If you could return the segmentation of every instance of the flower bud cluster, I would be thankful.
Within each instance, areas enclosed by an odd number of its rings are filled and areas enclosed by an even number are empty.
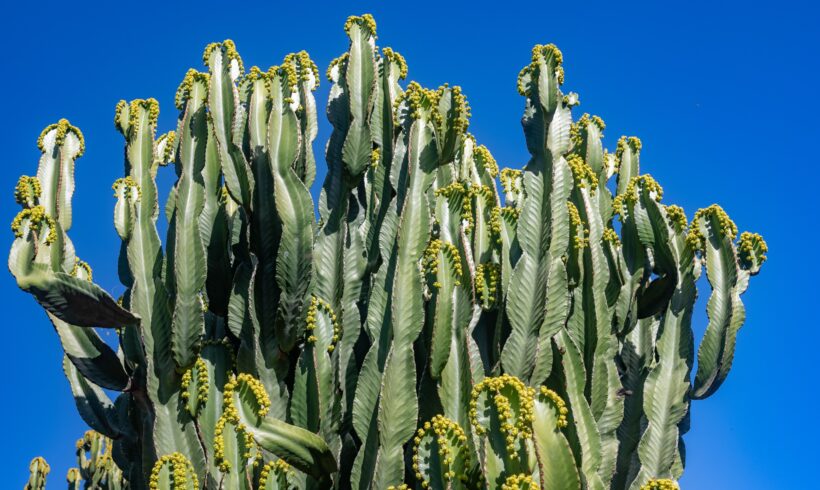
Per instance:
[[[375,20],[371,14],[364,14],[361,16],[349,16],[346,21],[344,27],[345,32],[349,35],[351,27],[354,25],[358,25],[366,30],[373,38],[377,38],[377,26]]]
[[[139,109],[141,108],[148,112],[148,124],[151,129],[155,128],[156,126],[159,114],[159,105],[156,99],[151,98],[147,99],[134,99],[129,104],[129,119],[128,123],[129,127],[135,127],[139,117]],[[118,110],[120,110],[118,104]]]
[[[375,169],[378,168],[379,163],[380,159],[380,152],[379,148],[374,148],[371,152],[371,168]]]
[[[743,232],[740,236],[738,249],[740,254],[741,261],[748,263],[752,263],[756,260],[758,264],[761,264],[767,260],[768,245],[760,234],[747,232]]]
[[[224,54],[225,59],[229,62],[234,61],[236,62],[240,74],[244,72],[244,67],[243,62],[236,48],[235,44],[232,40],[228,39],[220,43],[211,43],[207,45],[203,53],[203,62],[210,67],[210,57],[214,50],[218,49],[222,49]]]
[[[42,233],[44,226],[48,229],[45,239],[45,245],[51,245],[57,240],[57,228],[56,221],[52,217],[47,215],[45,209],[42,205],[38,205],[31,208],[26,208],[20,211],[12,221],[11,228],[16,238],[23,238],[24,234],[26,230],[38,232]]]
[[[152,469],[149,481],[149,488],[152,490],[159,490],[159,478],[161,470],[168,465],[170,471],[171,481],[173,490],[186,490],[189,488],[199,488],[198,478],[192,464],[185,456],[178,452],[177,452],[160,457],[154,465]]]
[[[491,236],[495,236],[496,243],[501,244],[502,242],[502,235],[501,206],[492,206],[490,209],[488,221],[488,228]]]
[[[347,62],[349,57],[349,53],[345,53],[340,56],[332,60],[327,69],[326,73],[326,77],[330,82],[335,83],[338,81],[338,75],[334,75],[338,73],[338,70],[346,69]]]
[[[260,472],[258,489],[263,490],[266,488],[267,483],[270,478],[274,478],[280,484],[275,488],[291,488],[290,478],[294,472],[290,465],[282,459],[277,459],[277,460],[266,463],[262,468]]]
[[[578,148],[583,145],[585,139],[588,132],[588,126],[591,124],[597,126],[600,132],[604,131],[606,126],[603,120],[598,116],[592,116],[585,112],[578,120],[577,122],[571,124],[570,129],[570,137],[574,147]]]
[[[195,364],[184,373],[181,380],[181,395],[182,399],[188,402],[190,398],[190,385],[196,377],[197,395],[194,415],[200,411],[207,402],[209,394],[209,378],[207,366],[204,360],[201,357],[196,360]]]
[[[241,383],[246,385],[254,396],[256,402],[257,408],[256,414],[260,417],[265,417],[269,411],[271,404],[270,399],[262,383],[251,375],[246,373],[243,373],[231,378],[226,384],[224,388],[225,410],[226,413],[231,412],[231,420],[238,421],[238,413],[235,406],[233,397],[234,393]]]
[[[429,475],[423,475],[422,470],[420,448],[424,447],[429,452],[436,451],[439,457],[443,477],[446,482],[460,481],[465,482],[469,477],[463,472],[470,467],[470,457],[467,444],[467,436],[462,428],[455,422],[441,415],[436,415],[429,421],[424,423],[418,430],[413,440],[412,466],[416,479],[420,481],[422,488],[430,488],[430,482]]]
[[[452,120],[452,126],[454,131],[457,135],[461,135],[465,133],[469,125],[469,119],[471,116],[471,109],[463,92],[460,86],[454,86],[451,88],[446,84],[437,89],[437,100],[441,100],[445,93],[450,92],[452,99],[451,111],[454,117],[447,117]],[[484,147],[484,149],[488,155],[489,153]],[[441,129],[446,131],[446,128]]]
[[[240,443],[239,447],[242,451],[241,457],[245,460],[250,460],[255,444],[252,434],[249,433],[244,425],[233,419],[226,411],[217,421],[214,432],[214,458],[219,470],[223,473],[230,473],[232,465],[230,461],[226,459],[225,450],[226,446],[225,435],[225,428],[229,424],[234,426],[234,431]]]
[[[306,83],[311,91],[316,90],[319,85],[319,72],[316,63],[311,59],[306,51],[303,50],[297,53],[292,53],[287,55],[284,60],[284,64],[290,64],[295,66],[297,76],[299,81]]]
[[[230,462],[225,459],[224,431],[227,423],[235,426],[235,432],[243,437],[245,450],[242,456],[246,459],[250,459],[254,444],[253,436],[240,421],[239,413],[235,403],[235,394],[240,384],[244,384],[253,395],[256,403],[256,414],[260,417],[265,417],[269,411],[271,403],[262,383],[249,374],[243,373],[232,377],[225,385],[223,392],[224,405],[222,417],[216,423],[214,448],[215,456],[221,471],[226,472],[230,471]]]
[[[175,149],[176,131],[171,130],[159,137],[157,141],[157,147],[159,159],[158,164],[164,166],[172,162],[175,158]]]
[[[499,290],[498,285],[501,278],[501,265],[493,262],[487,263],[480,263],[476,266],[475,273],[475,288],[481,298],[482,306],[486,309],[490,309],[497,303]]]
[[[621,136],[617,143],[615,155],[618,162],[618,166],[620,166],[620,162],[623,154],[628,146],[633,153],[639,153],[642,147],[642,143],[640,139],[636,137],[632,136],[632,137]]]
[[[652,479],[640,487],[640,490],[679,490],[678,484],[674,481],[670,479]]]
[[[449,242],[445,242],[440,239],[435,239],[430,241],[423,254],[422,261],[422,267],[428,273],[434,276],[438,274],[440,266],[439,253],[447,260],[456,278],[455,285],[457,286],[461,285],[460,279],[463,274],[461,259],[458,248],[453,244]],[[441,288],[441,283],[437,281],[432,284],[436,288]]]
[[[663,189],[657,181],[649,174],[645,174],[632,177],[626,187],[625,191],[613,199],[613,213],[623,215],[628,211],[627,206],[636,204],[639,198],[638,190],[648,193],[649,196],[657,202],[660,202],[663,196]]]
[[[91,266],[86,262],[75,257],[75,261],[74,265],[70,274],[75,277],[79,277],[85,279],[90,282],[92,282],[93,276],[93,272]]]
[[[567,201],[567,206],[570,223],[576,230],[574,237],[574,246],[578,251],[589,245],[589,231],[584,224],[584,223],[576,206],[571,201]]]
[[[521,187],[522,171],[517,169],[505,168],[500,171],[500,178],[502,186],[506,195],[514,195],[520,193]]]
[[[408,67],[405,59],[402,55],[388,47],[383,49],[383,55],[385,59],[389,62],[397,65],[399,69],[399,79],[405,79],[407,75],[408,71]]]
[[[70,122],[66,119],[60,119],[57,123],[49,125],[43,130],[38,138],[37,143],[39,149],[44,152],[46,151],[44,144],[45,137],[53,130],[56,130],[55,141],[55,146],[58,147],[62,146],[65,141],[66,136],[70,131],[78,138],[80,147],[76,157],[82,156],[85,150],[85,142],[84,137],[80,129],[70,124]]]
[[[282,65],[274,66],[270,67],[267,72],[268,76],[271,80],[278,77],[280,81],[282,99],[284,103],[289,104],[295,103],[293,97],[298,95],[298,83],[300,78],[295,63],[286,57]],[[275,94],[271,88],[270,96],[274,101],[279,94]]]
[[[333,335],[330,344],[327,348],[328,353],[332,353],[335,349],[335,346],[341,336],[342,331],[337,317],[329,303],[322,299],[312,295],[307,312],[306,319],[306,330],[308,337],[306,342],[314,344],[319,340],[313,333],[317,325],[318,314],[323,313],[330,319],[333,329]]]
[[[499,168],[495,159],[485,145],[479,145],[474,150],[474,156],[482,165],[489,175],[494,179],[498,176]]]
[[[42,193],[42,188],[39,179],[34,176],[28,176],[24,175],[19,178],[15,188],[15,201],[22,206],[26,208],[34,207]]]
[[[517,475],[512,475],[506,478],[505,482],[501,486],[501,490],[540,490],[539,484],[534,480],[532,476],[524,474],[515,474]]]
[[[519,378],[506,374],[496,377],[489,377],[474,386],[471,395],[469,417],[477,435],[482,436],[490,429],[482,425],[478,417],[478,411],[494,410],[500,423],[500,430],[505,438],[507,450],[513,453],[517,441],[528,439],[532,435],[533,407],[535,390],[526,386]]]
[[[449,200],[456,199],[461,199],[461,220],[467,223],[464,231],[469,231],[474,222],[469,188],[459,182],[453,182],[434,191],[435,196],[441,196]]]
[[[669,223],[676,232],[680,232],[686,229],[688,225],[687,219],[684,210],[680,206],[674,205],[670,205],[665,207],[666,212]]]
[[[690,227],[685,241],[691,246],[693,250],[704,250],[706,243],[706,238],[701,229],[701,225],[709,226],[716,221],[718,228],[716,232],[732,240],[736,238],[738,230],[735,224],[724,210],[718,204],[713,204],[708,207],[700,209],[696,212]],[[705,221],[711,216],[714,220]]]
[[[119,197],[119,192],[122,191],[124,199],[127,201],[137,202],[141,197],[141,189],[135,180],[130,176],[125,176],[127,177],[117,179],[112,185],[112,190],[114,190],[114,197]]]
[[[518,75],[518,84],[517,82],[518,92],[523,96],[530,96],[531,92],[524,80],[526,75],[533,75],[537,74],[542,61],[546,67],[553,67],[558,84],[564,84],[563,56],[560,50],[553,44],[541,45],[537,43],[532,49],[531,63],[523,68]],[[530,83],[534,82],[530,79]]]
[[[582,157],[576,154],[572,154],[567,157],[567,162],[572,172],[574,180],[575,186],[580,189],[586,188],[589,184],[590,194],[594,194],[598,186],[598,179],[595,173],[589,165],[584,161]]]
[[[510,206],[505,206],[501,208],[501,216],[505,219],[511,222],[517,221],[521,213],[521,209],[516,207]]]
[[[209,74],[200,72],[194,69],[189,69],[184,77],[177,90],[175,96],[175,105],[179,110],[183,110],[188,100],[190,99],[193,87],[195,83],[201,83],[205,86],[205,90],[203,92],[203,101],[207,99],[207,90],[209,83]],[[122,110],[118,104],[118,111]]]
[[[421,85],[414,81],[409,83],[405,91],[397,96],[394,102],[394,113],[397,118],[403,103],[406,106],[409,117],[414,120],[428,120],[434,123],[436,127],[440,127],[442,122],[442,116],[438,110],[438,105],[443,92],[442,88],[435,90],[423,88]]]
[[[558,412],[558,416],[556,426],[556,428],[561,429],[567,427],[568,423],[567,416],[569,411],[564,401],[555,391],[551,390],[544,386],[539,387],[539,397],[543,400],[550,400]]]
[[[619,237],[616,231],[612,228],[606,227],[603,232],[603,240],[610,242],[613,246],[617,247],[621,245]]]

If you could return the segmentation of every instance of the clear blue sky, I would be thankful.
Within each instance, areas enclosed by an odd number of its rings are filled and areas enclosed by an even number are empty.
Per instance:
[[[408,60],[410,78],[432,87],[445,82],[462,86],[473,108],[472,130],[504,166],[520,167],[528,158],[519,121],[524,103],[515,88],[516,77],[535,43],[555,42],[565,53],[566,89],[581,94],[581,110],[600,115],[607,122],[606,142],[613,149],[619,134],[638,135],[644,142],[643,171],[652,173],[665,188],[665,201],[682,204],[689,214],[716,201],[723,205],[741,229],[763,233],[770,246],[769,261],[743,298],[749,311],[730,378],[715,396],[692,407],[692,431],[686,436],[688,461],[683,487],[697,490],[808,488],[817,483],[818,439],[818,299],[818,138],[820,134],[819,10],[789,1],[723,3],[715,0],[598,6],[591,2],[502,2],[502,7],[482,9],[474,2],[458,6],[450,2],[405,2],[396,6],[292,1],[283,6],[250,7],[251,2],[199,2],[183,9],[174,2],[106,2],[86,9],[79,1],[6,3],[0,21],[0,30],[6,38],[0,81],[4,112],[0,120],[0,145],[4,158],[0,175],[0,222],[9,223],[16,212],[12,191],[18,175],[34,173],[39,155],[35,142],[42,128],[64,116],[84,131],[88,150],[78,162],[73,239],[79,254],[94,267],[95,279],[116,296],[122,291],[114,270],[120,240],[113,229],[111,183],[122,173],[122,139],[111,124],[117,100],[153,96],[161,102],[160,131],[175,127],[174,91],[188,67],[202,68],[201,53],[206,43],[232,37],[247,65],[276,65],[288,52],[306,49],[322,69],[347,47],[342,25],[347,15],[373,12],[378,23],[379,44],[399,50]],[[52,488],[62,488],[66,469],[74,463],[73,444],[86,428],[76,413],[61,367],[62,349],[45,315],[29,296],[19,291],[9,273],[0,274],[5,333],[0,361],[4,442],[0,447],[5,486],[22,487],[30,458],[43,454],[52,465]],[[329,127],[321,108],[317,155],[322,155]],[[703,335],[704,317],[696,317],[695,336]],[[326,82],[316,96],[323,107],[327,93]],[[13,240],[9,229],[0,241],[6,248]]]

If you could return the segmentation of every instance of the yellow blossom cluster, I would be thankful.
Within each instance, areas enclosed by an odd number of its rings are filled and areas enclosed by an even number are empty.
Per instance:
[[[399,79],[405,79],[407,75],[408,71],[408,67],[404,57],[402,55],[388,47],[385,47],[383,51],[384,58],[388,61],[397,65],[399,69]]]
[[[603,239],[609,242],[614,246],[620,246],[620,240],[618,235],[616,231],[612,228],[606,227],[603,232]]]
[[[445,92],[449,89],[452,99],[452,103],[450,111],[453,113],[452,124],[455,133],[458,135],[464,134],[469,126],[469,119],[471,115],[471,109],[463,92],[460,86],[454,86],[451,88],[446,84],[437,89],[437,100],[441,100]],[[484,147],[486,154],[490,154]]]
[[[149,489],[154,490],[159,490],[159,478],[161,470],[168,465],[173,490],[186,490],[189,488],[199,488],[198,478],[192,464],[185,456],[178,452],[177,452],[160,457],[154,465],[152,469],[149,481]]]
[[[244,66],[241,58],[236,49],[235,43],[232,40],[228,39],[220,43],[211,43],[206,46],[203,55],[203,62],[209,67],[209,62],[212,52],[217,49],[223,49],[225,58],[229,61],[236,61],[239,68],[240,73],[244,72]]]
[[[159,114],[159,105],[156,99],[150,98],[148,99],[135,99],[130,102],[128,112],[129,119],[128,124],[129,127],[135,127],[140,116],[140,107],[148,113],[148,127],[154,129],[156,126]],[[118,106],[118,111],[121,111],[119,104]]]
[[[422,472],[421,460],[424,456],[420,452],[422,447],[431,452],[435,450],[439,457],[442,470],[442,475],[445,481],[450,482],[457,480],[462,481],[467,481],[467,475],[463,473],[469,466],[470,458],[467,443],[467,436],[462,428],[455,422],[441,415],[436,415],[429,421],[424,423],[418,430],[413,440],[412,466],[416,479],[420,481],[422,488],[429,488],[430,481]],[[456,469],[462,472],[457,474]],[[431,447],[435,445],[435,449]]]
[[[501,265],[496,263],[491,262],[489,263],[481,263],[476,266],[475,273],[475,288],[481,298],[482,306],[486,309],[490,309],[495,305],[498,298],[498,294],[499,290],[498,285],[501,279]]]
[[[315,296],[312,296],[310,302],[307,312],[306,319],[306,330],[308,337],[306,342],[314,344],[319,340],[313,333],[317,325],[318,314],[323,313],[330,319],[333,329],[333,334],[330,345],[326,348],[330,354],[333,352],[342,332],[336,315],[328,302]]]
[[[461,219],[467,222],[466,231],[468,232],[474,222],[473,218],[472,207],[470,199],[470,191],[468,187],[459,182],[453,182],[434,191],[435,196],[442,196],[448,200],[457,199],[461,199]]]
[[[502,210],[500,206],[492,206],[490,209],[488,221],[488,228],[491,236],[495,236],[495,239],[498,244],[502,244],[502,227],[501,216]]]
[[[670,479],[652,479],[640,487],[640,490],[679,490],[678,484],[674,481]]]
[[[30,208],[36,205],[38,199],[41,195],[42,189],[39,179],[37,177],[24,175],[19,178],[15,188],[15,199],[17,203],[25,207]]]
[[[37,143],[38,147],[41,151],[45,152],[44,142],[45,138],[49,132],[56,129],[55,144],[56,148],[62,146],[65,141],[66,136],[70,131],[78,138],[80,147],[77,157],[81,157],[85,150],[85,142],[84,137],[80,129],[70,124],[70,122],[66,119],[60,119],[57,123],[49,125],[43,130],[38,138]]]
[[[458,249],[454,244],[438,239],[434,239],[430,241],[423,254],[422,261],[422,267],[428,273],[434,276],[438,274],[440,266],[439,254],[441,254],[449,264],[456,278],[455,286],[461,285],[460,279],[463,273],[460,253]],[[441,287],[441,283],[437,281],[432,285],[437,288]]]
[[[75,277],[82,277],[90,282],[93,280],[93,272],[91,266],[86,262],[75,257],[75,262],[73,267],[71,271],[71,275]]]
[[[209,392],[209,378],[207,366],[204,360],[201,357],[196,360],[195,364],[184,373],[181,379],[181,395],[182,399],[188,402],[190,398],[190,385],[196,377],[197,396],[195,406],[195,413],[199,411],[207,403]]]
[[[613,202],[613,213],[624,215],[628,210],[627,205],[637,203],[639,198],[638,189],[649,194],[655,201],[660,202],[663,196],[663,189],[657,181],[649,174],[646,174],[632,177],[628,183],[623,193],[616,196]]]
[[[767,260],[768,245],[760,234],[747,232],[743,232],[740,236],[739,244],[738,248],[741,260],[745,262],[752,262],[755,257],[760,265]]]
[[[289,479],[293,473],[293,470],[290,465],[281,459],[276,459],[278,460],[268,462],[262,467],[259,478],[259,489],[265,489],[268,481],[272,477],[278,481],[279,485],[277,488],[290,488],[289,483]]]
[[[506,478],[504,483],[501,486],[501,490],[540,490],[539,484],[534,480],[532,476],[524,474],[515,474],[517,475],[512,475]]]
[[[312,91],[319,87],[319,74],[318,67],[315,62],[311,59],[306,51],[302,50],[297,53],[292,53],[287,55],[284,60],[286,64],[293,64],[296,68],[296,72],[299,80],[303,82],[310,82],[312,76],[313,84],[310,88]]]
[[[500,423],[500,430],[505,438],[507,450],[511,452],[515,451],[516,441],[528,439],[532,434],[533,408],[535,390],[526,386],[519,378],[506,374],[496,377],[489,377],[474,386],[471,395],[469,417],[477,435],[484,435],[488,430],[479,419],[479,411],[494,410]]]
[[[214,432],[214,459],[220,471],[226,473],[231,472],[231,462],[226,458],[225,451],[226,446],[225,435],[225,429],[228,424],[233,425],[237,440],[240,443],[239,448],[243,451],[241,457],[246,461],[251,459],[255,443],[252,434],[249,433],[244,425],[232,419],[226,411],[217,421]]]
[[[505,206],[501,208],[501,216],[509,221],[514,222],[519,218],[521,211],[520,209],[512,206]]]
[[[590,193],[593,195],[598,187],[598,179],[591,167],[585,162],[582,157],[576,154],[572,154],[567,157],[567,162],[572,172],[574,180],[575,186],[580,189],[585,189],[589,184]]]
[[[441,114],[438,110],[438,105],[440,98],[443,93],[443,89],[434,90],[424,88],[414,81],[409,83],[405,91],[397,96],[394,102],[394,113],[397,117],[400,112],[399,109],[403,103],[406,105],[408,114],[413,120],[420,120],[424,117],[434,123],[437,128],[441,126],[442,118]]]
[[[474,153],[475,157],[481,162],[484,168],[490,176],[494,179],[498,176],[499,168],[495,159],[485,145],[480,145],[475,148]]]
[[[280,81],[280,88],[284,103],[289,104],[293,103],[292,94],[298,90],[298,86],[299,76],[294,62],[290,61],[286,58],[282,65],[273,66],[268,69],[267,76],[272,80],[278,78]],[[269,96],[276,101],[276,95],[271,88]]]
[[[175,105],[179,110],[183,110],[187,102],[190,98],[195,83],[201,83],[206,88],[203,92],[203,101],[207,99],[209,80],[209,74],[207,73],[200,72],[194,69],[189,69],[186,73],[175,94]],[[121,106],[118,105],[118,110],[121,111]],[[119,119],[119,115],[115,118],[115,119]]]
[[[371,152],[371,168],[375,169],[378,168],[379,162],[381,157],[379,148],[374,148]]]
[[[718,228],[716,232],[732,240],[734,240],[737,235],[738,230],[735,224],[724,210],[718,204],[713,204],[708,207],[700,209],[695,213],[689,231],[686,238],[686,242],[691,246],[693,250],[703,250],[706,244],[706,238],[701,230],[701,226],[706,225],[710,226],[716,222]],[[707,224],[706,218],[712,218]]]
[[[338,66],[340,71],[345,67],[349,57],[349,53],[345,53],[340,56],[332,60],[328,67],[326,71],[326,78],[331,82],[335,82],[334,78],[332,75],[334,68]]]
[[[620,163],[621,158],[627,147],[634,153],[639,153],[642,147],[642,143],[640,139],[636,137],[632,136],[632,137],[621,136],[617,143],[615,156]]]
[[[112,184],[112,188],[115,192],[113,197],[118,197],[118,192],[122,189],[124,199],[137,201],[141,196],[141,190],[138,184],[131,176],[128,176],[123,178],[119,178]]]
[[[558,417],[556,425],[558,429],[566,428],[568,424],[567,416],[569,412],[565,402],[555,391],[551,390],[544,386],[541,386],[538,393],[542,400],[550,400],[558,412]]]
[[[517,87],[519,92],[522,96],[530,96],[529,88],[524,86],[524,77],[528,74],[536,74],[543,59],[544,66],[548,67],[553,66],[555,71],[554,73],[559,84],[564,84],[563,56],[560,50],[553,44],[541,45],[537,44],[532,49],[531,63],[523,68],[519,74]]]
[[[588,130],[588,126],[592,124],[598,127],[599,131],[603,132],[606,126],[602,118],[598,116],[592,116],[585,112],[576,122],[571,124],[570,131],[570,138],[573,144],[573,146],[577,148],[583,145],[585,136]]]
[[[688,225],[687,219],[684,211],[682,207],[675,205],[670,205],[665,207],[666,212],[668,221],[675,231],[679,232],[685,230]]]
[[[365,28],[374,38],[377,36],[377,26],[375,20],[371,14],[364,14],[361,16],[349,16],[346,21],[344,27],[345,32],[349,34],[350,30],[353,25],[358,25]]]
[[[162,165],[166,165],[170,163],[174,160],[175,149],[176,131],[171,130],[161,136],[157,142],[158,147],[162,147],[162,155],[159,164]]]
[[[574,247],[579,250],[585,248],[589,243],[589,231],[584,224],[584,223],[576,206],[571,201],[567,201],[567,206],[570,223],[576,230],[573,237],[574,241]]]
[[[504,168],[500,173],[500,178],[505,194],[512,195],[519,193],[521,190],[522,171],[517,169]]]
[[[28,230],[33,231],[42,232],[44,225],[48,230],[45,239],[45,245],[51,245],[57,240],[57,228],[56,221],[52,217],[47,215],[45,209],[42,205],[38,205],[31,208],[26,208],[20,211],[12,221],[11,228],[16,238],[23,238],[26,228],[26,221],[28,225]]]

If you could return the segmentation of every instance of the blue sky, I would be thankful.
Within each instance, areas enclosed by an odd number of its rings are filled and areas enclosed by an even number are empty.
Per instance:
[[[432,87],[445,82],[462,86],[473,108],[471,131],[490,148],[502,166],[520,167],[528,159],[520,124],[524,101],[516,92],[515,79],[535,43],[555,42],[565,54],[566,88],[581,94],[581,111],[600,115],[607,122],[606,143],[612,149],[621,133],[643,139],[642,171],[652,173],[665,188],[664,201],[681,204],[689,214],[714,202],[722,204],[741,229],[762,233],[770,245],[769,261],[744,297],[748,313],[731,376],[715,396],[692,407],[692,430],[686,437],[688,461],[683,487],[689,489],[745,488],[752,489],[802,488],[816,477],[819,387],[816,348],[820,338],[816,320],[818,261],[817,143],[820,130],[819,10],[792,2],[652,2],[626,5],[539,1],[524,8],[516,1],[494,8],[450,2],[408,2],[394,6],[381,2],[290,2],[286,5],[251,6],[251,2],[201,2],[185,7],[163,2],[107,2],[85,8],[78,1],[7,3],[0,24],[6,38],[0,83],[5,111],[1,119],[0,222],[9,223],[18,209],[12,195],[18,175],[35,173],[39,153],[35,141],[42,128],[64,116],[84,131],[88,150],[77,163],[74,225],[70,233],[80,255],[94,267],[95,280],[117,296],[121,291],[114,266],[120,241],[113,228],[110,184],[122,174],[122,139],[111,124],[117,100],[153,96],[161,102],[160,131],[175,128],[174,91],[188,67],[201,68],[201,51],[208,42],[233,38],[247,66],[278,64],[286,53],[306,49],[322,69],[347,47],[342,26],[347,15],[371,12],[377,17],[380,45],[393,47],[407,58],[410,78]],[[19,291],[9,273],[2,273],[0,282],[6,326],[0,365],[3,381],[0,417],[5,425],[0,453],[9,486],[21,487],[31,458],[43,454],[52,465],[52,488],[62,488],[66,469],[74,463],[73,444],[86,428],[78,416],[61,369],[62,350],[46,316],[29,296]],[[321,156],[329,129],[322,108],[316,150]],[[703,334],[704,314],[695,317],[696,338]],[[316,94],[320,106],[326,101],[327,83]],[[3,242],[8,246],[13,238],[8,229]]]

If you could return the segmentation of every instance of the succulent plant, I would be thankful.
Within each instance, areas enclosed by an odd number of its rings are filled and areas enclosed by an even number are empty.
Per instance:
[[[690,224],[680,206],[662,204],[663,189],[649,174],[640,174],[641,141],[622,137],[613,153],[603,147],[604,120],[587,114],[572,120],[578,94],[564,92],[563,54],[553,45],[537,45],[517,81],[525,103],[523,126],[530,159],[523,169],[500,169],[489,150],[468,132],[470,108],[460,86],[425,88],[413,81],[402,87],[408,65],[399,53],[376,45],[376,22],[365,14],[345,22],[350,48],[326,70],[331,86],[327,114],[333,129],[326,147],[327,173],[316,210],[309,190],[317,172],[312,148],[318,126],[313,92],[320,82],[318,68],[304,51],[286,56],[278,67],[245,69],[233,41],[211,44],[204,50],[205,73],[190,69],[177,90],[178,128],[157,137],[158,102],[150,98],[118,103],[114,123],[125,139],[124,177],[114,182],[114,228],[122,240],[117,268],[125,293],[117,300],[92,282],[91,266],[79,259],[69,238],[74,163],[84,150],[82,133],[65,119],[46,128],[37,142],[42,152],[37,175],[21,177],[14,196],[23,209],[14,221],[9,268],[20,286],[44,307],[66,351],[63,365],[81,416],[95,432],[82,440],[80,468],[69,472],[69,485],[98,481],[101,488],[358,488],[674,489],[684,467],[690,402],[711,396],[727,378],[744,312],[740,296],[766,259],[767,246],[759,234],[741,233],[717,204],[697,211]],[[692,381],[695,348],[691,324],[702,266],[710,286],[706,334],[698,349],[698,368]],[[169,225],[164,245],[157,230],[160,204],[155,178],[172,165],[178,178],[162,208]],[[49,466],[35,458],[27,488],[42,488]],[[117,351],[100,339],[97,328],[112,328],[120,339]]]

